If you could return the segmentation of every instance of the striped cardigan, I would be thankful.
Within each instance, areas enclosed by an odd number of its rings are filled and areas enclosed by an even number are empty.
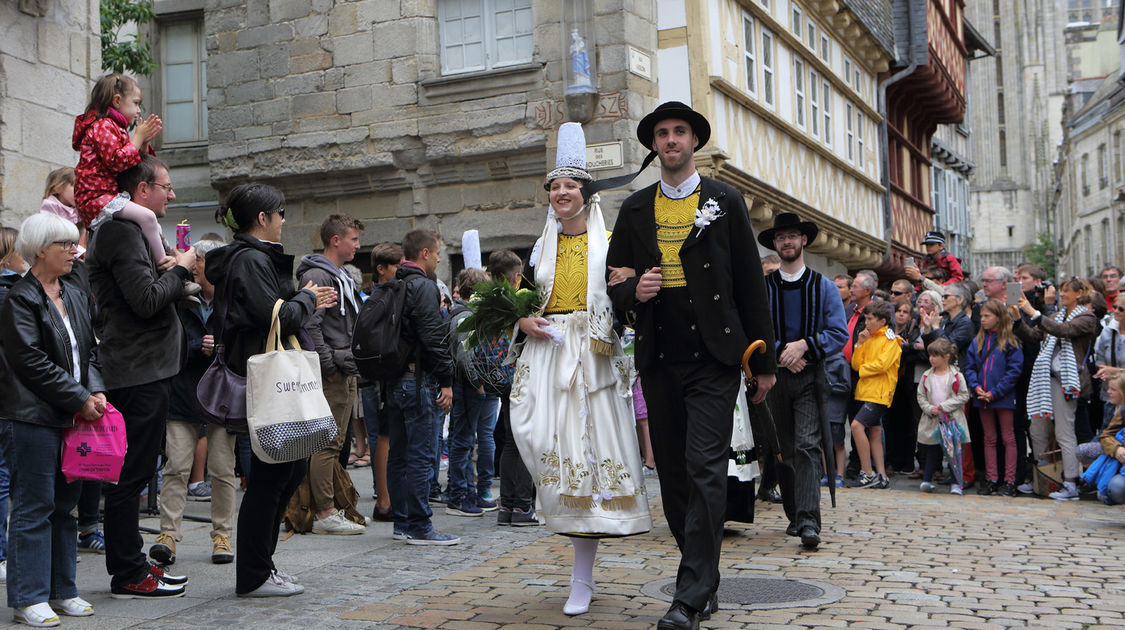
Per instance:
[[[766,276],[766,290],[771,306],[771,318],[777,344],[776,351],[779,356],[785,344],[798,339],[785,339],[785,321],[792,316],[799,319],[800,338],[807,342],[809,348],[804,357],[808,363],[819,363],[829,354],[840,352],[848,340],[847,322],[838,290],[834,283],[819,273],[806,266],[805,271],[797,281],[791,283],[783,280],[779,270]],[[800,284],[801,300],[801,313],[787,315],[781,295],[783,287]]]

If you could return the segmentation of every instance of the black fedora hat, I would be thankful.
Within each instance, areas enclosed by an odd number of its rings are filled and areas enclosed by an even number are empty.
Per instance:
[[[639,140],[646,149],[652,150],[654,138],[654,128],[656,124],[664,120],[674,118],[683,120],[689,123],[698,140],[698,144],[692,151],[697,151],[707,143],[711,133],[710,124],[704,116],[682,102],[674,101],[669,101],[658,106],[655,110],[644,117],[638,125],[637,136]]]
[[[759,233],[757,238],[760,244],[768,249],[776,251],[774,244],[774,236],[778,231],[795,229],[807,236],[807,246],[812,244],[819,232],[818,226],[810,221],[801,221],[796,213],[784,212],[777,215],[773,226]]]

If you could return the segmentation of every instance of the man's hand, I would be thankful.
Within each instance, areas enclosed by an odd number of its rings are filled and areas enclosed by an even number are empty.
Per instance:
[[[757,387],[751,402],[755,404],[760,404],[765,400],[769,390],[773,387],[776,382],[776,374],[761,374],[756,377],[757,381]]]
[[[653,267],[647,271],[640,277],[635,290],[635,297],[638,302],[646,302],[656,296],[661,287],[662,279],[660,267]]]
[[[177,263],[176,257],[166,256],[159,261],[157,261],[156,266],[158,273],[162,274],[171,270]]]
[[[1044,303],[1050,305],[1054,305],[1056,301],[1057,290],[1055,286],[1053,285],[1047,287],[1044,291]]]
[[[931,415],[937,416],[940,415],[941,409],[937,406],[932,406],[930,410]]]
[[[440,409],[447,412],[452,406],[452,389],[450,385],[449,387],[442,387],[437,400],[437,404]]]
[[[175,265],[184,267],[186,269],[190,272],[194,269],[197,258],[194,247],[189,247],[187,250],[182,252],[178,251],[175,252]]]
[[[806,340],[803,339],[786,344],[779,358],[779,364],[789,369],[794,372],[800,371],[792,369],[795,363],[802,360],[808,349],[808,345]]]
[[[917,266],[904,266],[904,272],[907,278],[913,282],[917,282],[922,276],[920,271]]]
[[[795,374],[799,373],[806,367],[807,363],[804,359],[799,359],[791,365],[785,366],[790,372]]]
[[[214,336],[210,334],[202,336],[201,346],[201,350],[205,356],[211,356],[214,350],[215,343],[214,342]]]
[[[84,420],[93,421],[101,417],[104,413],[105,407],[104,394],[100,400],[101,412],[98,411],[99,403],[98,394],[89,396],[79,414]]]
[[[608,279],[608,286],[613,286],[627,279],[636,275],[635,269],[630,267],[616,267],[608,266],[608,268],[611,272]]]

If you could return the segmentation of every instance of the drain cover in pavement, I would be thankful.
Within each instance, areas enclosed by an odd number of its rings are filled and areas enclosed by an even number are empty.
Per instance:
[[[838,601],[844,597],[845,591],[833,585],[808,580],[767,576],[741,577],[722,578],[718,592],[719,607],[736,608],[746,610],[767,609],[791,607],[815,607]],[[668,579],[650,583],[641,588],[646,595],[671,602],[675,590],[675,579]]]

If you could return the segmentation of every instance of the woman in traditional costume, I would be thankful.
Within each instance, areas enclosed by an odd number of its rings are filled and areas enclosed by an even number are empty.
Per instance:
[[[581,187],[593,179],[585,169],[585,138],[580,124],[567,122],[560,129],[556,168],[545,177],[551,208],[544,231],[532,255],[533,276],[543,304],[541,313],[519,319],[514,353],[518,354],[510,399],[512,432],[519,451],[538,488],[538,512],[552,531],[571,537],[574,549],[570,596],[562,611],[570,616],[587,612],[594,588],[592,571],[599,539],[640,534],[652,529],[631,402],[631,372],[615,329],[605,273],[608,238],[596,193],[585,204]]]

